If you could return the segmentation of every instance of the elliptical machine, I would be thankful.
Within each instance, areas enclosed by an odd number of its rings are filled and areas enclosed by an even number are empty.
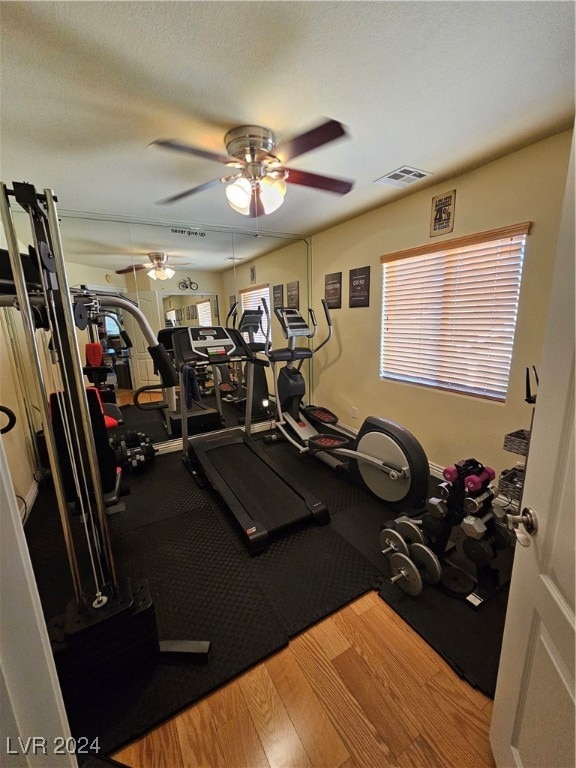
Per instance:
[[[266,349],[266,354],[272,365],[276,386],[276,433],[265,438],[266,443],[286,439],[301,453],[309,453],[338,471],[346,471],[358,477],[368,490],[394,510],[418,515],[425,509],[429,486],[429,463],[422,446],[408,430],[389,420],[372,416],[367,417],[358,433],[338,423],[338,417],[326,408],[313,405],[304,406],[302,402],[306,392],[305,381],[301,371],[302,365],[330,341],[333,334],[331,317],[326,301],[322,300],[328,331],[325,339],[317,347],[297,346],[298,338],[313,339],[318,327],[313,309],[308,309],[309,323],[296,308],[276,307],[274,311],[289,345],[285,348]],[[265,313],[270,322],[269,308],[263,300]],[[277,373],[276,368],[279,363],[285,363]]]

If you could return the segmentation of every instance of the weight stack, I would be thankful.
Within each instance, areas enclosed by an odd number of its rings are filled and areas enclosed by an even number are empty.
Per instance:
[[[80,610],[76,601],[69,603],[65,613],[51,620],[47,626],[63,696],[68,706],[73,702],[109,695],[121,680],[153,667],[159,657],[159,644],[154,606],[147,581],[138,582],[132,587],[129,578],[121,580],[117,595],[110,596],[106,605],[101,608]]]

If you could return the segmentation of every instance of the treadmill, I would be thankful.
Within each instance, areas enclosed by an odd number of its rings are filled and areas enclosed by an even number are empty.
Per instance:
[[[201,484],[207,482],[223,501],[238,524],[241,535],[250,553],[255,554],[266,548],[272,534],[306,521],[325,524],[331,519],[326,505],[293,480],[289,482],[263,449],[251,436],[251,421],[254,365],[266,365],[267,361],[259,361],[237,329],[214,326],[210,327],[189,327],[174,335],[175,352],[178,359],[191,362],[207,361],[214,366],[236,362],[247,362],[247,390],[246,419],[244,427],[188,438],[183,423],[183,459],[188,468]]]

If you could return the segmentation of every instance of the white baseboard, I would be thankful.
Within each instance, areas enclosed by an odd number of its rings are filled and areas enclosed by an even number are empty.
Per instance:
[[[23,524],[25,523],[36,499],[38,495],[39,484],[34,480],[31,485],[24,499],[24,506],[22,509],[22,503],[21,499],[17,497],[16,499],[19,509],[20,516]]]
[[[435,464],[429,461],[430,474],[434,477],[438,479],[444,479],[442,474],[444,467],[440,465]]]

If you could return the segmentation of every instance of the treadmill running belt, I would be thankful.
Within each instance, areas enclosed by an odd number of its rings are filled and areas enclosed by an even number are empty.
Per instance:
[[[263,524],[266,529],[279,529],[293,523],[295,516],[303,518],[310,512],[304,500],[295,494],[287,484],[278,482],[278,477],[254,461],[254,456],[242,442],[219,447],[217,450],[207,451],[215,468],[232,489],[240,502],[250,513],[253,518]],[[295,507],[301,510],[295,515]]]

